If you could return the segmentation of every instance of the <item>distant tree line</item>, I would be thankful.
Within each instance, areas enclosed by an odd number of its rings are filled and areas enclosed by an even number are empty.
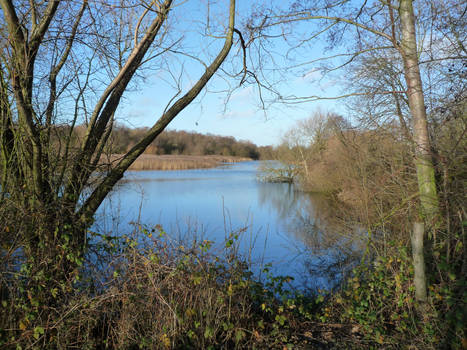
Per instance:
[[[260,147],[251,142],[247,141],[237,140],[233,137],[222,136],[209,134],[203,134],[195,132],[169,130],[160,134],[158,138],[149,145],[145,152],[146,154],[167,155],[217,155],[247,157],[257,160],[268,154],[269,146],[264,147]],[[112,132],[110,150],[114,153],[125,153],[138,142],[142,135],[147,132],[147,128],[130,128],[123,126],[116,126]]]

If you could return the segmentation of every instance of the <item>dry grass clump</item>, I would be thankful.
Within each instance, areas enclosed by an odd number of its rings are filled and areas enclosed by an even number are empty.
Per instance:
[[[129,170],[178,170],[193,169],[212,168],[220,165],[223,163],[232,163],[244,161],[250,161],[253,159],[243,157],[215,155],[199,156],[175,155],[159,155],[143,154],[130,166]],[[103,159],[101,163],[113,163],[118,161],[123,156],[118,154],[114,154]]]
[[[8,281],[9,289],[13,294],[2,296],[2,314],[0,328],[0,345],[10,349],[19,346],[23,348],[112,349],[207,349],[282,348],[289,342],[299,339],[293,335],[301,325],[295,311],[299,309],[291,295],[281,289],[285,278],[271,278],[267,284],[261,284],[253,279],[248,265],[236,253],[236,238],[239,233],[233,233],[225,242],[224,253],[213,251],[210,241],[194,241],[188,246],[172,243],[159,226],[151,230],[142,230],[138,237],[104,238],[96,245],[97,257],[90,257],[72,286],[68,285],[52,292],[53,298],[41,299],[31,286],[38,283],[12,278]]]
[[[188,250],[183,246],[171,247],[164,241],[155,241],[154,245],[141,249],[130,249],[111,267],[115,274],[106,294],[115,296],[105,301],[107,311],[100,317],[108,317],[112,322],[106,338],[116,348],[127,348],[133,346],[140,346],[152,348],[206,348],[210,345],[222,345],[234,348],[239,344],[246,344],[252,341],[252,333],[244,331],[251,327],[254,306],[248,288],[252,282],[247,277],[239,261],[217,263],[207,255],[211,242],[204,241]]]

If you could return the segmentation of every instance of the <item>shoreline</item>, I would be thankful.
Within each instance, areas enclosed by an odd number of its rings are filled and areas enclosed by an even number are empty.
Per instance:
[[[190,155],[159,155],[143,154],[132,164],[128,170],[136,171],[159,170],[177,170],[200,169],[213,168],[221,165],[225,163],[236,163],[246,161],[253,161],[253,158],[233,156],[211,155],[198,156]],[[122,154],[113,154],[103,158],[101,162],[102,164],[118,162],[123,156]]]

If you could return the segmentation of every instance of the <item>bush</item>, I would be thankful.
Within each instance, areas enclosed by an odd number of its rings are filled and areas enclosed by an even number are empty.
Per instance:
[[[294,335],[301,324],[299,319],[310,313],[304,297],[296,298],[284,287],[290,278],[269,276],[264,284],[255,281],[248,265],[236,252],[238,233],[232,233],[226,240],[224,253],[215,252],[210,241],[194,241],[187,246],[172,242],[160,226],[150,229],[144,229],[131,236],[114,237],[98,236],[90,246],[84,263],[71,284],[63,283],[63,289],[44,291],[41,286],[47,277],[29,274],[28,266],[23,265],[18,273],[3,271],[2,285],[2,289],[10,292],[2,294],[0,325],[0,345],[7,348],[68,348],[91,349],[97,348],[122,349],[145,348],[157,349],[188,348],[202,349],[217,348],[265,348],[282,347],[299,339]],[[46,291],[51,298],[40,298]]]
[[[414,293],[412,261],[408,249],[399,242],[391,242],[395,253],[390,256],[378,256],[354,269],[352,277],[348,279],[342,290],[331,297],[320,317],[323,322],[338,322],[357,325],[355,328],[369,347],[435,349],[462,349],[463,336],[463,327],[465,320],[465,309],[461,300],[456,300],[456,293],[450,288],[442,286],[434,281],[429,286],[429,301],[424,314],[417,314],[417,306]],[[457,283],[465,285],[465,280]]]

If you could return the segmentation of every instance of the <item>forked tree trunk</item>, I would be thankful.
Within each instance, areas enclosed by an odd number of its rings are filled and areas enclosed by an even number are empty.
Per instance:
[[[0,167],[3,173],[0,177],[0,196],[8,195],[13,207],[26,219],[17,218],[19,239],[24,246],[25,257],[31,267],[29,281],[47,275],[47,286],[37,285],[44,290],[45,298],[56,298],[48,293],[66,280],[72,286],[73,276],[81,264],[86,245],[86,233],[100,204],[129,167],[180,112],[196,98],[220,67],[229,53],[233,43],[235,16],[235,0],[229,0],[229,21],[223,47],[199,79],[183,96],[170,102],[170,106],[148,131],[108,174],[102,176],[98,185],[88,187],[90,177],[96,170],[103,147],[107,143],[115,112],[126,88],[145,59],[156,38],[161,37],[160,30],[164,27],[174,0],[154,1],[148,5],[135,28],[133,48],[124,65],[105,89],[92,112],[82,146],[71,156],[72,139],[75,122],[82,117],[80,103],[76,102],[74,116],[67,138],[60,136],[60,126],[53,123],[55,107],[59,102],[57,92],[57,76],[71,59],[69,54],[76,40],[75,35],[79,31],[82,16],[88,8],[87,1],[83,1],[70,33],[61,25],[62,21],[74,20],[58,0],[46,2],[42,6],[33,1],[20,5],[12,0],[0,0],[1,17],[5,24],[0,25],[5,42],[0,51],[2,55],[0,80]],[[47,73],[50,85],[50,100],[41,100],[43,94],[36,95],[35,87],[39,86],[43,72],[39,76],[35,75],[34,67],[37,54],[50,49],[56,55]],[[76,87],[76,101],[86,95],[87,80],[90,76],[88,71],[85,87]],[[148,22],[144,31],[139,25],[149,10],[155,14]],[[58,146],[53,146],[50,142],[50,130],[57,130]],[[50,167],[49,150],[60,165],[61,169]],[[83,33],[84,45],[93,37],[94,33]],[[62,92],[67,91],[69,82],[64,76]],[[87,188],[92,189],[92,193],[81,203]],[[44,119],[39,107],[47,102]],[[65,152],[61,153],[61,141],[65,141]],[[40,13],[40,20],[35,16]]]

